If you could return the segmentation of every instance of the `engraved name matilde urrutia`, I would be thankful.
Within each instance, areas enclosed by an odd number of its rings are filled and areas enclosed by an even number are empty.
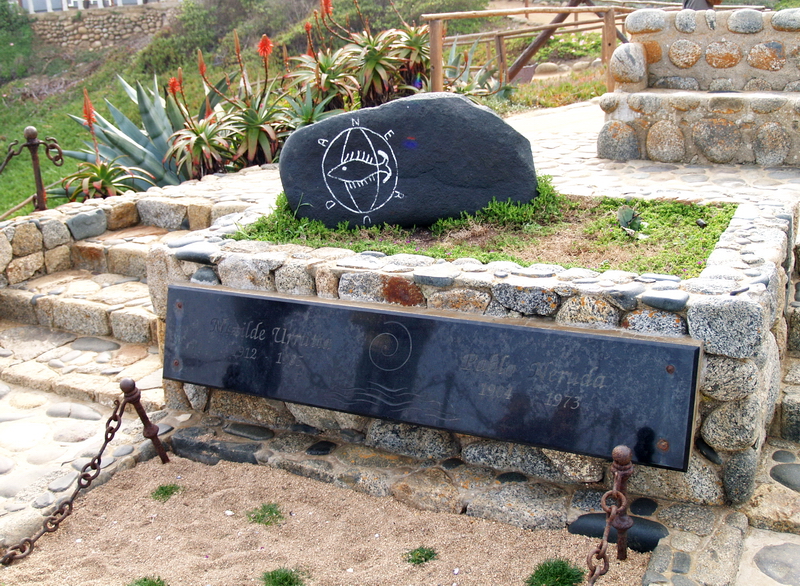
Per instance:
[[[170,285],[164,351],[164,378],[268,398],[505,441],[603,457],[616,445],[633,445],[635,462],[677,470],[687,470],[692,444],[702,343],[563,328],[537,327],[484,319],[421,313],[403,310],[189,285]]]
[[[385,206],[394,198],[401,199],[405,196],[396,190],[398,179],[398,165],[394,150],[388,141],[395,133],[391,130],[382,135],[368,128],[361,127],[358,119],[352,119],[352,126],[340,132],[331,140],[320,138],[317,143],[325,149],[322,159],[322,175],[327,189],[332,198],[326,202],[326,208],[330,209],[338,205],[355,214],[362,215],[362,224],[367,225],[371,223],[369,214]]]

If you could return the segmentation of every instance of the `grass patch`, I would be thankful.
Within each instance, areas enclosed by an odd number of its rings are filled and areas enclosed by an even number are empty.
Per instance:
[[[421,565],[430,561],[437,559],[438,555],[434,549],[425,547],[419,547],[404,554],[404,560],[414,565]]]
[[[165,581],[158,577],[154,578],[149,577],[145,577],[134,581],[127,585],[130,586],[169,586]]]
[[[584,571],[563,559],[549,559],[537,565],[533,573],[525,580],[525,586],[576,586],[582,582],[584,575]]]
[[[389,225],[352,229],[342,225],[331,231],[320,222],[297,217],[290,208],[284,196],[279,196],[276,211],[240,231],[235,237],[241,240],[259,240],[277,243],[296,243],[318,248],[327,246],[348,248],[356,253],[371,250],[388,254],[419,254],[450,260],[471,256],[485,263],[507,259],[525,266],[535,263],[557,263],[565,267],[580,267],[601,270],[615,269],[636,272],[662,272],[686,278],[697,276],[705,266],[705,261],[735,212],[736,205],[703,206],[647,200],[568,198],[554,190],[550,176],[539,176],[539,196],[528,205],[494,201],[475,214],[463,214],[460,218],[440,220],[431,227],[423,229],[406,229]],[[617,209],[624,204],[633,206],[647,225],[642,232],[648,239],[642,240],[628,236],[617,223]],[[702,229],[696,223],[701,218],[707,225]]]
[[[176,484],[168,484],[166,485],[161,485],[151,493],[151,498],[160,502],[164,502],[168,501],[171,497],[179,492],[183,488]]]
[[[250,523],[256,523],[268,526],[278,523],[284,519],[283,515],[278,504],[274,503],[264,503],[260,507],[247,512],[247,517]]]
[[[285,568],[281,568],[262,574],[262,581],[265,586],[304,586],[303,575],[297,571]]]

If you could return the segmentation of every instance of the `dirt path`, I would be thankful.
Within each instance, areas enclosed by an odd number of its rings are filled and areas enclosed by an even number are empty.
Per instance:
[[[210,467],[175,457],[164,467],[156,459],[121,473],[77,502],[75,512],[56,534],[44,536],[31,557],[0,571],[0,584],[7,586],[124,586],[144,576],[161,577],[170,586],[237,586],[260,583],[261,574],[284,566],[305,572],[307,586],[521,586],[538,562],[550,557],[565,557],[581,567],[594,541],[562,531],[526,531],[511,526],[460,515],[428,513],[406,507],[389,498],[376,498],[265,467],[224,462]],[[640,583],[649,556],[632,553],[626,563],[612,561],[610,573],[600,580],[601,586],[627,586]],[[272,528],[249,523],[245,513],[264,503],[278,503],[286,519]],[[418,567],[404,561],[403,553],[421,546],[435,549],[439,558]],[[148,496],[159,486],[175,483],[183,489],[164,504]]]

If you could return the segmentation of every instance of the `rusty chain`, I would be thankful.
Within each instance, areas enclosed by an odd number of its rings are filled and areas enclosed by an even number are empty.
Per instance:
[[[53,514],[46,518],[41,529],[33,537],[24,539],[17,544],[10,547],[0,559],[0,564],[7,566],[14,562],[30,555],[34,548],[35,544],[44,534],[55,532],[63,521],[72,514],[74,501],[80,492],[89,488],[94,480],[98,477],[101,471],[102,456],[109,443],[113,440],[122,423],[122,416],[127,405],[132,404],[144,425],[143,435],[151,440],[163,464],[169,461],[163,446],[158,438],[158,426],[150,422],[140,402],[140,393],[132,379],[123,379],[120,384],[124,397],[122,401],[115,400],[113,412],[107,421],[104,437],[104,441],[98,453],[86,464],[81,469],[77,485],[70,497],[62,502]]]
[[[613,462],[611,469],[614,476],[613,488],[602,496],[600,504],[607,517],[604,532],[600,544],[591,550],[586,560],[589,571],[588,585],[593,586],[598,578],[608,572],[610,565],[607,553],[609,533],[612,527],[617,530],[617,560],[627,560],[627,530],[633,525],[633,521],[627,514],[628,503],[627,492],[627,482],[633,472],[632,455],[631,450],[625,446],[617,446],[612,453]],[[609,506],[607,502],[609,498],[614,498],[614,504]]]

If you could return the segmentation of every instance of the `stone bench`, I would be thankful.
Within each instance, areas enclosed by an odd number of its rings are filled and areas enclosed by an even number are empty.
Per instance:
[[[797,119],[800,112],[800,47],[800,10],[794,9],[772,13],[746,9],[724,12],[683,10],[676,12],[648,9],[630,14],[624,24],[632,42],[616,48],[609,66],[617,87],[616,92],[604,94],[599,103],[606,114],[606,122],[598,138],[598,156],[615,160],[649,159],[667,163],[676,162],[707,164],[748,163],[771,166],[800,164],[800,152],[792,148],[800,137]]]

